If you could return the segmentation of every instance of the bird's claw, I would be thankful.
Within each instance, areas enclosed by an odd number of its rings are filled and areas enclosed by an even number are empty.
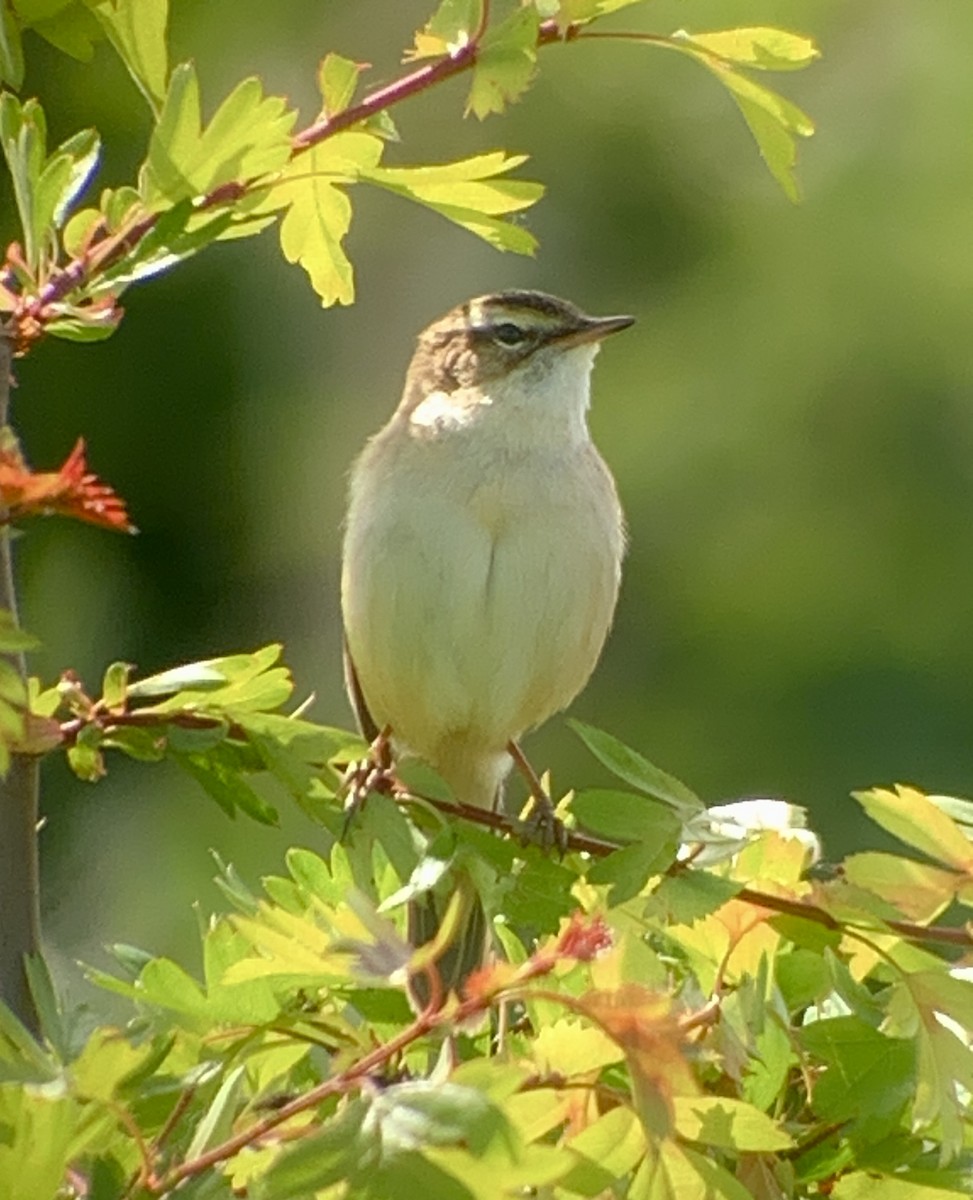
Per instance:
[[[566,826],[556,813],[554,806],[549,797],[532,796],[526,808],[517,821],[522,845],[535,844],[547,853],[555,849],[562,858],[568,848],[568,832]]]
[[[340,837],[344,840],[354,818],[364,806],[370,793],[377,793],[394,797],[401,795],[407,790],[395,774],[387,741],[379,737],[364,758],[349,763],[343,774],[339,792],[343,797],[344,819]]]

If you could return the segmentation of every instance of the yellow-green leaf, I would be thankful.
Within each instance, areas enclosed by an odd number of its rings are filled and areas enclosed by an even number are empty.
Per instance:
[[[353,183],[378,164],[382,151],[382,142],[377,136],[360,132],[348,132],[339,134],[312,148],[293,162],[286,175],[274,189],[271,201],[275,206],[289,205],[280,230],[281,247],[287,260],[302,265],[325,308],[334,304],[350,304],[354,298],[353,270],[342,244],[350,227],[352,211],[351,202],[341,184]]]
[[[166,42],[166,28],[168,17],[168,0],[85,0],[149,104],[154,114],[158,116],[165,97],[168,72],[168,60]]]
[[[705,33],[688,34],[683,32],[673,35],[734,65],[766,70],[783,71],[803,69],[820,56],[820,52],[813,39],[789,31],[772,27],[745,27]]]
[[[248,181],[279,170],[287,164],[291,154],[290,133],[297,115],[281,97],[264,96],[261,82],[255,78],[246,79],[226,98],[207,127],[202,129],[199,87],[194,65],[185,63],[174,69],[159,121],[152,135],[149,152],[140,177],[141,198],[154,209],[167,208],[181,200],[200,196],[225,183]]]
[[[941,862],[965,872],[973,872],[973,845],[950,817],[915,788],[899,785],[894,790],[880,789],[852,793],[874,821],[901,840]]]
[[[467,102],[467,113],[471,112],[481,119],[492,113],[499,113],[523,94],[530,85],[536,66],[538,24],[539,20],[537,10],[528,7],[520,9],[486,34],[478,48],[471,87]]]
[[[480,25],[482,14],[482,0],[441,0],[440,5],[427,24],[415,36],[414,48],[405,55],[407,61],[448,54],[466,45]]]
[[[536,247],[536,239],[526,230],[499,218],[534,204],[544,192],[541,184],[500,178],[527,160],[524,156],[508,156],[498,151],[451,163],[425,167],[403,168],[378,168],[362,173],[368,181],[429,207],[500,249],[531,255]]]
[[[780,1151],[792,1147],[794,1141],[774,1120],[747,1102],[729,1097],[709,1096],[686,1097],[678,1096],[673,1098],[674,1122],[677,1133],[686,1140],[737,1151],[764,1152]]]
[[[794,173],[797,155],[795,136],[810,137],[814,131],[814,125],[803,111],[780,95],[756,83],[721,63],[702,55],[697,55],[698,59],[713,73],[728,90],[744,117],[767,167],[790,199],[796,202],[800,196]]]
[[[331,117],[347,108],[353,97],[363,65],[355,62],[335,53],[328,53],[321,62],[318,74],[318,84],[322,98],[324,115]]]

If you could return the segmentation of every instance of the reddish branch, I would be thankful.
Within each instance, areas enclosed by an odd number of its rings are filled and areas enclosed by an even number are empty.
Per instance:
[[[438,1028],[456,1028],[486,1013],[502,999],[510,999],[521,993],[527,985],[551,972],[559,962],[569,959],[586,961],[600,951],[610,935],[601,919],[575,916],[552,946],[538,951],[513,973],[491,980],[489,972],[483,972],[482,986],[475,990],[467,984],[468,995],[457,1006],[442,1008],[442,990],[434,967],[428,969],[433,999],[409,1026],[392,1039],[378,1046],[344,1071],[295,1098],[244,1130],[193,1159],[185,1161],[158,1178],[145,1180],[142,1184],[151,1195],[163,1195],[186,1180],[197,1176],[259,1142],[288,1120],[318,1106],[330,1097],[354,1091],[409,1046]],[[314,1133],[317,1127],[312,1125],[298,1134]],[[550,998],[566,1002],[571,999],[552,994]]]
[[[32,343],[41,337],[47,324],[63,315],[59,306],[73,291],[129,253],[155,226],[162,213],[145,214],[113,234],[107,234],[103,225],[96,226],[89,236],[89,243],[80,255],[42,281],[36,293],[17,295],[11,286],[14,275],[9,269],[0,273],[0,286],[7,291],[14,306],[11,331],[18,355],[24,355]],[[332,115],[320,118],[293,137],[292,153],[295,157],[332,137],[474,66],[485,29],[485,19],[473,37],[465,44],[444,57],[412,71],[369,94],[358,103]],[[200,212],[234,202],[267,182],[264,178],[223,183],[195,203]],[[582,25],[561,26],[553,19],[539,24],[537,46],[578,39]],[[8,262],[21,262],[19,248],[15,243],[8,250]],[[97,304],[111,309],[114,299],[102,297]]]

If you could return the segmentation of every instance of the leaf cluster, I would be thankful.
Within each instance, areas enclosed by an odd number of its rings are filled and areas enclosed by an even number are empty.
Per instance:
[[[386,162],[386,151],[399,139],[390,108],[464,70],[472,76],[465,109],[482,120],[523,97],[537,73],[540,48],[596,37],[624,39],[679,51],[702,64],[725,86],[743,114],[774,177],[794,199],[795,136],[810,135],[814,126],[798,108],[754,79],[752,72],[792,70],[808,65],[819,53],[808,38],[769,27],[740,28],[692,35],[593,29],[603,19],[642,0],[544,0],[492,6],[485,0],[443,0],[405,57],[413,71],[359,98],[363,66],[332,52],[325,55],[317,75],[322,108],[312,124],[295,133],[299,115],[284,98],[265,95],[260,79],[244,79],[205,120],[195,64],[170,65],[167,46],[168,0],[9,0],[0,11],[0,142],[13,182],[23,242],[9,247],[0,281],[0,315],[7,315],[20,354],[46,333],[83,342],[111,336],[123,316],[118,300],[128,287],[171,267],[219,240],[252,236],[276,224],[284,258],[303,267],[323,305],[350,304],[355,296],[353,267],[345,244],[352,222],[355,185],[377,187],[423,205],[501,250],[532,255],[537,242],[518,217],[542,197],[542,185],[508,177],[527,157],[500,151],[431,166]],[[38,35],[72,56],[88,61],[98,40],[106,39],[124,63],[148,108],[149,126],[146,153],[134,183],[103,189],[96,203],[76,207],[97,172],[101,146],[96,130],[82,129],[54,149],[48,147],[46,116],[39,101],[15,96],[24,76],[23,35]]]
[[[110,752],[178,762],[224,810],[265,822],[276,819],[267,786],[293,798],[319,824],[320,846],[289,851],[285,871],[253,890],[220,859],[216,878],[229,908],[201,924],[202,974],[130,946],[113,947],[114,971],[87,967],[87,977],[130,1007],[124,1025],[95,1025],[63,1009],[40,960],[29,972],[44,1035],[35,1041],[9,1012],[0,1016],[0,1194],[39,1200],[74,1194],[108,1198],[176,1195],[290,1200],[341,1197],[491,1197],[774,1198],[894,1196],[900,1200],[948,1200],[968,1194],[973,1155],[971,1131],[973,974],[969,928],[943,918],[973,905],[973,803],[904,787],[863,792],[855,798],[871,819],[906,845],[906,855],[864,853],[825,870],[803,810],[770,799],[707,807],[690,789],[605,732],[576,723],[576,731],[616,783],[561,798],[569,849],[560,861],[503,834],[517,824],[487,813],[479,823],[456,819],[458,806],[419,789],[371,794],[362,810],[348,814],[337,793],[341,774],[365,749],[355,737],[284,712],[293,688],[275,645],[134,680],[124,663],[109,667],[96,700],[69,676],[54,690],[33,686],[32,719],[46,722],[82,778],[100,778]],[[456,993],[438,973],[439,957],[459,930],[463,896],[475,892],[489,915],[495,950],[488,964]],[[432,893],[448,906],[442,938],[418,950],[407,942],[406,903]],[[428,1001],[417,1006],[414,982],[422,978]]]

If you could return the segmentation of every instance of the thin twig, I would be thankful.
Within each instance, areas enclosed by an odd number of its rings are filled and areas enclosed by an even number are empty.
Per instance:
[[[0,780],[0,998],[33,1033],[39,1032],[39,1021],[30,992],[24,966],[25,956],[40,953],[40,891],[37,835],[39,806],[39,761],[33,756],[14,754],[7,775]],[[17,602],[9,526],[0,529],[0,608],[8,610],[17,621]],[[7,425],[9,417],[12,347],[5,328],[0,327],[0,427]],[[23,653],[3,655],[26,684],[26,666]]]
[[[292,138],[292,156],[296,157],[339,133],[373,117],[473,67],[485,24],[473,38],[450,54],[418,68],[367,95],[359,102],[337,113],[320,117]],[[51,309],[95,275],[120,261],[154,228],[162,213],[150,213],[141,217],[132,225],[91,244],[76,258],[54,271],[34,296],[23,296],[16,319],[22,327],[21,351],[40,334],[45,323],[56,315]],[[265,176],[221,185],[196,201],[198,211],[213,209],[226,202],[234,202],[268,185]],[[554,19],[539,24],[537,47],[576,40],[582,30],[580,25],[559,26]]]

